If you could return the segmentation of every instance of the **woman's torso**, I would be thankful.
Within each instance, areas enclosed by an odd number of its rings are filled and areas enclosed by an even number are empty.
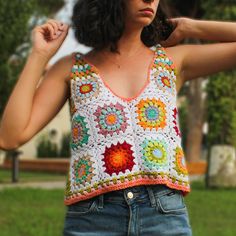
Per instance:
[[[76,201],[82,200],[109,191],[139,184],[166,184],[174,188],[189,192],[190,188],[184,155],[181,145],[181,134],[179,129],[178,114],[176,99],[176,76],[177,72],[172,60],[168,56],[160,44],[148,50],[146,55],[141,56],[146,59],[140,62],[127,60],[124,66],[127,70],[113,69],[110,60],[104,65],[101,60],[95,63],[79,53],[74,53],[73,66],[71,70],[70,83],[71,96],[70,97],[71,125],[72,136],[70,144],[72,154],[65,195],[65,204],[71,204]],[[104,73],[105,67],[109,73]],[[116,88],[114,82],[118,83]],[[125,77],[129,82],[125,81]],[[110,80],[112,84],[108,84]]]

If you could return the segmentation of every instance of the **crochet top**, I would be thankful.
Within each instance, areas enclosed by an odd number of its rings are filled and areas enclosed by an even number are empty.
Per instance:
[[[181,142],[181,132],[179,128],[179,122],[177,104],[176,79],[177,73],[176,66],[160,44],[149,48],[153,51],[153,58],[148,71],[148,77],[145,84],[137,96],[130,98],[124,98],[113,92],[100,75],[96,67],[84,59],[78,51],[74,53],[70,82],[70,97],[71,137],[70,144],[71,156],[64,198],[65,205],[69,205],[79,201],[91,198],[100,194],[133,186],[141,185],[164,184],[171,188],[181,190],[184,197],[190,190],[189,177]]]

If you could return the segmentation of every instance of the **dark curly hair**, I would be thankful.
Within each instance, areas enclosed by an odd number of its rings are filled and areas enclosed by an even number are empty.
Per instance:
[[[117,51],[117,42],[121,37],[124,30],[125,25],[124,18],[124,0],[78,0],[73,9],[72,22],[72,27],[75,31],[74,30],[75,37],[79,43],[83,44],[87,46],[92,47],[99,50],[109,46],[111,51]],[[144,44],[149,47],[153,46],[163,40],[167,39],[171,32],[173,31],[174,27],[171,23],[167,21],[168,16],[168,12],[166,6],[164,2],[160,1],[156,16],[151,24],[145,27],[144,28],[141,35],[141,39]]]

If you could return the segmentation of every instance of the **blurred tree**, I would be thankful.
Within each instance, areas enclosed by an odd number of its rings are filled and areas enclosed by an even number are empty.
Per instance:
[[[39,137],[38,138],[38,142],[36,146],[36,153],[37,151],[36,157],[39,158],[54,158],[58,156],[59,150],[58,145],[56,143],[51,141],[50,136],[48,134],[44,134]]]
[[[207,136],[208,146],[216,144],[225,144],[232,145],[236,147],[236,139],[235,141],[236,133],[236,93],[234,88],[236,87],[236,69],[216,74],[209,77],[209,81],[206,88],[207,92],[207,118],[209,126],[209,132]],[[235,1],[229,0],[223,0],[217,1],[209,0],[202,3],[202,5],[205,10],[205,19],[215,19],[225,21],[236,21],[236,6]]]
[[[30,39],[31,35],[31,31],[37,23],[39,18],[48,16],[48,17],[52,18],[55,13],[63,6],[64,2],[63,0],[14,0],[8,1],[4,0],[0,0],[0,71],[0,118],[10,94],[16,82],[24,64],[29,50],[31,46],[31,42]]]
[[[209,147],[216,144],[224,144],[231,145],[236,147],[235,142],[236,129],[235,129],[236,99],[236,93],[234,88],[236,87],[236,79],[235,81],[236,74],[236,70],[229,72],[222,72],[216,75],[211,76],[211,78],[208,83],[207,88],[207,111],[208,109],[207,115],[209,127],[209,132],[207,136],[207,139]]]
[[[68,157],[72,156],[71,155],[70,145],[71,137],[71,132],[69,131],[68,133],[64,133],[62,136],[60,144],[59,156],[63,158]]]
[[[54,16],[54,14],[60,10],[64,5],[65,4],[64,0],[56,0],[58,1],[52,0],[36,0],[37,8],[36,14],[38,10],[39,16],[45,15],[49,17],[49,18]]]
[[[235,91],[236,83],[235,76],[236,78],[236,68],[226,72],[221,72],[217,74],[210,76],[206,89],[207,93],[207,118],[209,129],[208,127],[207,141],[208,151],[207,162],[208,160],[207,172],[205,178],[206,187],[210,187],[210,174],[209,172],[212,167],[210,166],[212,162],[210,161],[211,155],[210,149],[212,145],[226,144],[236,147],[236,95]],[[205,11],[205,19],[215,19],[225,21],[236,21],[236,6],[235,1],[231,0],[217,0],[217,4],[215,0],[209,0],[202,3],[202,5]]]
[[[27,33],[28,32],[28,28],[27,24],[29,19],[32,14],[32,10],[34,7],[34,0],[24,1],[8,1],[0,0],[0,62],[1,60],[0,69],[0,114],[2,113],[4,105],[8,97],[14,83],[15,79],[13,67],[15,71],[18,65],[11,63],[10,65],[9,60],[10,56],[14,54],[16,50],[19,45],[25,42]],[[20,11],[21,17],[18,17]]]

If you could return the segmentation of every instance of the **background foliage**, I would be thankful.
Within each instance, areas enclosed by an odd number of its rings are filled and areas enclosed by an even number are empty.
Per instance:
[[[207,118],[209,126],[209,131],[207,137],[208,145],[210,146],[214,144],[225,144],[232,145],[236,147],[236,94],[235,90],[236,86],[236,69],[215,74],[209,77],[209,81],[206,89],[208,97],[207,98]],[[231,21],[236,22],[236,6],[235,1],[231,0],[221,0],[217,1],[213,0],[208,0],[206,1],[202,1],[202,6],[205,11],[204,17],[205,19],[214,20]]]
[[[12,90],[25,63],[26,58],[31,46],[31,31],[35,26],[39,20],[47,17],[51,17],[56,12],[64,5],[64,0],[58,0],[57,1],[51,0],[14,0],[8,1],[4,0],[0,0],[0,70],[0,118],[2,114],[7,101]]]
[[[53,159],[54,157],[69,158],[70,156],[70,142],[71,136],[69,131],[68,133],[64,133],[61,138],[60,141],[59,145],[56,143],[51,139],[49,134],[45,134],[40,136],[38,140],[38,143],[36,147],[37,153],[37,157],[40,158],[48,158],[52,157]]]

